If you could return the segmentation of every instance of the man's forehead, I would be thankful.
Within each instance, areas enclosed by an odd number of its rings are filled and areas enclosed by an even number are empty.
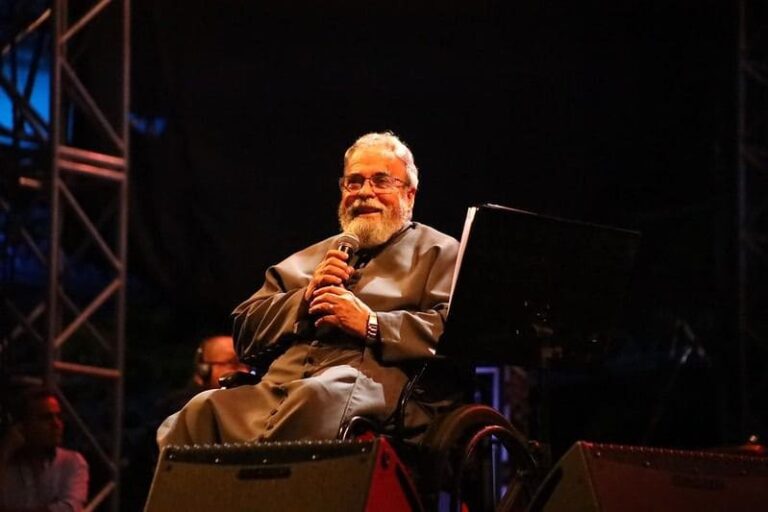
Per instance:
[[[34,416],[51,412],[56,413],[60,413],[61,409],[60,405],[56,397],[52,396],[46,396],[33,400],[28,407],[28,411],[31,416]]]
[[[358,169],[373,167],[380,167],[376,170],[389,170],[391,171],[399,169],[405,171],[405,164],[397,157],[393,151],[384,146],[372,146],[368,147],[359,148],[349,156],[346,172],[352,172]]]
[[[211,339],[207,342],[204,348],[206,355],[210,356],[215,355],[220,355],[222,354],[227,355],[235,353],[231,338],[220,336]]]

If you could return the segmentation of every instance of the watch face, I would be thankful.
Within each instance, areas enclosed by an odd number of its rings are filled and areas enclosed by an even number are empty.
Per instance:
[[[378,325],[377,318],[375,314],[370,314],[368,320],[366,327],[366,337],[367,341],[374,342],[378,339]]]

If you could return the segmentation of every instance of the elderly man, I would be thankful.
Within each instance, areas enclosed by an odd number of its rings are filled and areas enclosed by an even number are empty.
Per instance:
[[[351,260],[346,251],[339,250],[339,236],[330,237],[299,252],[267,270],[265,283],[253,296],[235,309],[234,336],[241,359],[254,366],[269,366],[262,380],[256,385],[206,392],[194,398],[178,413],[168,418],[157,432],[160,445],[265,440],[333,439],[344,423],[355,415],[367,415],[384,420],[394,412],[399,394],[408,377],[400,366],[406,361],[432,355],[443,329],[458,246],[455,239],[411,220],[419,175],[411,152],[392,132],[367,134],[357,140],[345,153],[338,215],[342,231],[358,238],[360,249]],[[427,421],[426,415],[415,405],[407,414],[409,426]]]

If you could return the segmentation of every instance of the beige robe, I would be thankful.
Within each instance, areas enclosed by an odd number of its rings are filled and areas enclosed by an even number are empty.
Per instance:
[[[272,361],[260,383],[231,389],[207,391],[196,396],[180,411],[167,419],[157,432],[159,445],[177,444],[325,439],[334,439],[341,425],[355,415],[365,415],[384,420],[393,413],[407,376],[401,367],[409,361],[433,355],[444,326],[458,243],[455,239],[424,225],[413,223],[372,255],[347,287],[377,313],[381,343],[371,348],[362,341],[333,328],[317,333],[302,297],[315,269],[330,248],[334,248],[336,237],[332,237],[295,254],[268,270],[263,287],[235,310],[235,340],[240,358],[257,366]],[[410,426],[427,420],[422,411],[413,406],[406,415]]]

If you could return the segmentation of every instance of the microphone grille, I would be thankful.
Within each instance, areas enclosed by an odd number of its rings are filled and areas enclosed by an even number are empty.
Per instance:
[[[358,237],[351,233],[342,233],[337,240],[337,245],[340,249],[341,247],[347,248],[353,252],[355,252],[359,249],[360,245],[360,241]]]

